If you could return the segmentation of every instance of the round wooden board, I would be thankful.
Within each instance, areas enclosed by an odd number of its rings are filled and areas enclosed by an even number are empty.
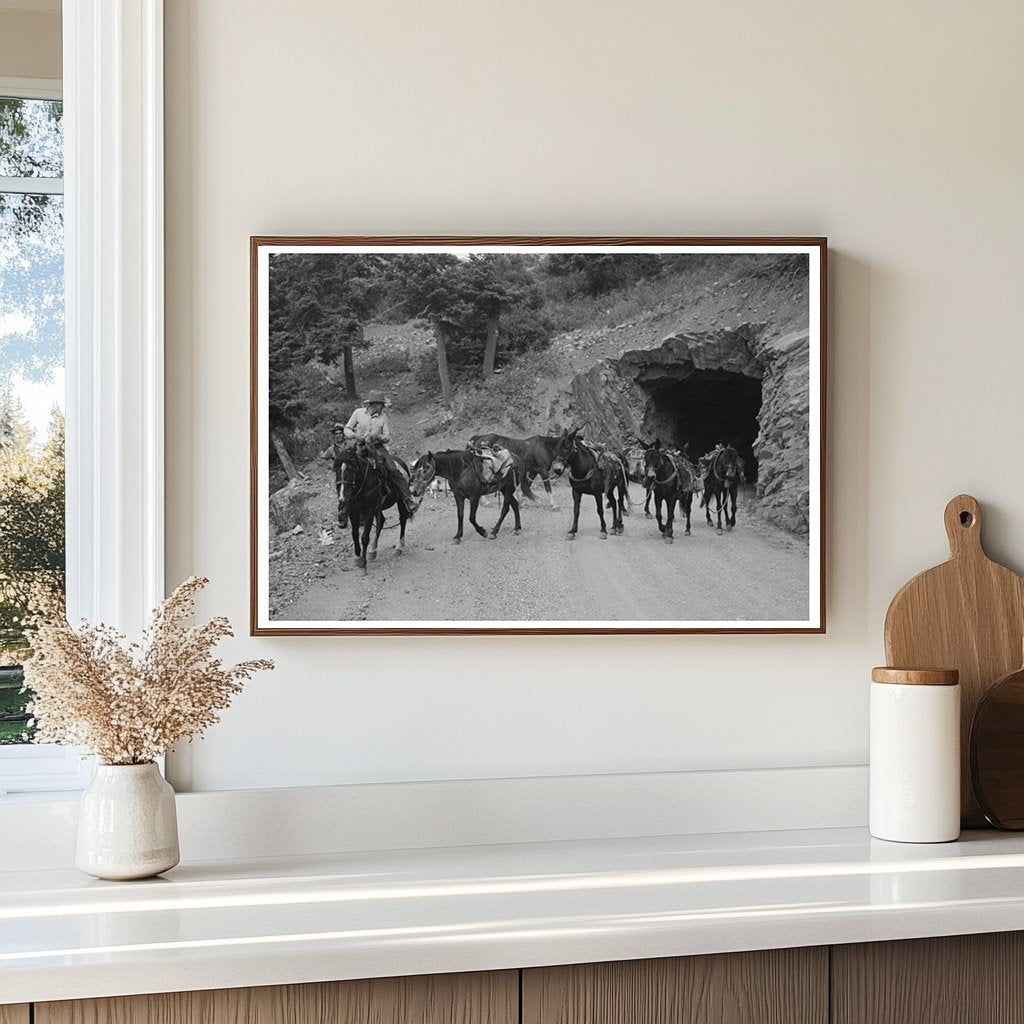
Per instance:
[[[996,827],[1014,830],[1024,829],[1024,667],[1006,676],[991,687],[979,703],[972,726],[970,741],[970,777],[975,797],[987,820]]]

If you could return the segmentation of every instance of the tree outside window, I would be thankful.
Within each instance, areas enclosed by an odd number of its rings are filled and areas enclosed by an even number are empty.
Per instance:
[[[31,651],[31,633],[26,621],[34,609],[63,603],[65,578],[63,368],[64,356],[63,303],[63,256],[64,242],[62,105],[59,101],[0,96],[0,744],[22,743],[32,738],[19,664]]]

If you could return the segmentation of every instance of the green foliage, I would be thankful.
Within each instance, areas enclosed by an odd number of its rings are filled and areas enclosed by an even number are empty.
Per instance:
[[[0,97],[0,177],[60,177],[63,172],[62,143],[62,103],[55,101]],[[8,228],[19,235],[33,235],[42,228],[49,207],[61,198],[45,194],[25,195],[0,193],[0,221],[6,220]]]
[[[48,440],[37,449],[18,400],[8,392],[0,396],[0,666],[24,660],[31,652],[31,637],[26,621],[33,613],[45,607],[62,607],[65,582],[65,543],[64,420],[55,412]],[[0,667],[0,743],[24,741],[27,717],[20,712],[27,698],[14,683],[15,674],[8,668]]]
[[[0,404],[0,572],[0,632],[8,652],[23,653],[28,644],[23,622],[27,614],[43,603],[62,600],[65,577],[65,537],[64,424],[62,415],[55,414],[49,438],[39,451],[33,447],[18,401],[7,392]]]
[[[21,404],[11,390],[14,380],[47,381],[63,359],[63,197],[59,195],[0,193],[0,318],[6,329],[0,331],[0,744],[25,742],[33,734],[23,707],[30,696],[22,692],[22,670],[14,664],[31,654],[31,637],[27,621],[36,610],[63,606],[65,578],[64,418],[55,412],[48,440],[37,446]],[[25,179],[62,176],[62,107],[59,102],[0,98],[0,175]]]
[[[27,694],[22,692],[23,680],[23,673],[20,666],[0,666],[0,745],[25,742],[31,739],[34,727],[29,725],[30,717],[25,708]]]

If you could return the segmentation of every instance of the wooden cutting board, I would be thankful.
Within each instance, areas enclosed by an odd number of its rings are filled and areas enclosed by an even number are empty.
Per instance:
[[[885,620],[885,651],[888,665],[899,668],[958,668],[962,693],[961,730],[961,812],[963,827],[983,827],[987,822],[972,792],[970,766],[970,730],[977,706],[991,685],[1020,666],[1021,641],[1024,634],[1024,578],[987,558],[981,544],[982,513],[978,502],[969,495],[958,495],[947,504],[943,518],[950,548],[950,560],[914,576],[892,599]]]

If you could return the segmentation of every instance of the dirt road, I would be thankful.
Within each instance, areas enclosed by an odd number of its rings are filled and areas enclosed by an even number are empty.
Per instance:
[[[479,537],[466,520],[466,534],[460,546],[451,543],[457,522],[452,498],[428,496],[408,528],[405,554],[394,552],[397,529],[383,531],[378,555],[365,578],[353,563],[350,540],[324,548],[319,573],[291,600],[280,604],[274,617],[279,620],[448,620],[761,620],[806,619],[808,606],[807,543],[763,525],[747,514],[741,497],[736,530],[718,536],[694,510],[692,536],[684,537],[678,519],[674,545],[663,542],[654,520],[643,517],[643,491],[634,484],[632,515],[625,520],[625,534],[601,540],[593,499],[584,499],[576,541],[564,539],[571,520],[571,491],[562,483],[554,488],[560,510],[552,511],[545,500],[522,504],[523,531],[515,536],[510,512],[496,541]],[[500,511],[493,499],[477,516],[488,530]]]

